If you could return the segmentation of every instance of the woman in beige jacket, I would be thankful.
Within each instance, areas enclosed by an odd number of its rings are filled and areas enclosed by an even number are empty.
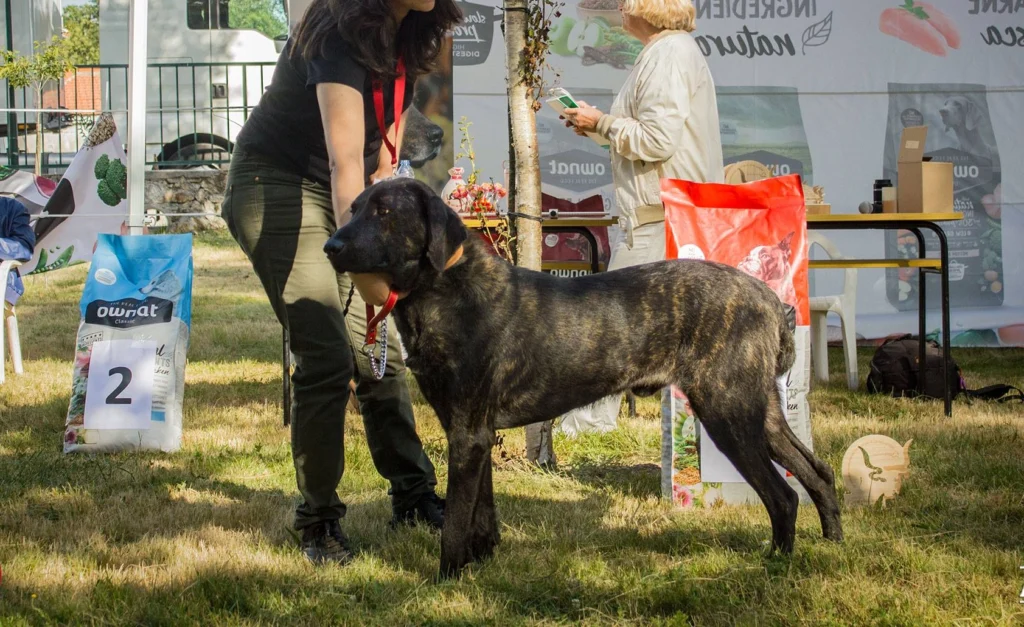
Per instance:
[[[690,33],[695,29],[695,10],[691,0],[620,0],[624,29],[645,44],[632,70],[607,114],[580,101],[580,108],[563,110],[567,126],[573,127],[577,133],[595,132],[609,140],[616,205],[620,214],[620,234],[613,244],[608,271],[665,259],[665,217],[660,195],[660,178],[671,178],[702,182],[724,182],[724,169],[715,86],[704,57]],[[620,398],[613,403],[614,416],[594,419],[602,425],[615,425]]]

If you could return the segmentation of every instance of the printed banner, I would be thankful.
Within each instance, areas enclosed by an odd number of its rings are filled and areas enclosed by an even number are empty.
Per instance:
[[[6,196],[17,200],[24,205],[30,215],[37,215],[42,212],[56,188],[56,183],[44,177],[38,177],[28,171],[9,168],[4,166],[0,166],[0,196]]]
[[[1024,170],[1024,130],[1019,123],[1024,106],[1024,3],[1000,0],[858,0],[773,0],[767,1],[693,0],[696,11],[695,41],[707,59],[717,90],[725,163],[764,163],[771,174],[800,174],[806,183],[821,186],[834,214],[856,213],[861,202],[871,200],[874,179],[896,179],[894,147],[902,127],[916,120],[929,127],[928,155],[957,166],[956,206],[966,217],[944,227],[951,244],[952,333],[954,345],[1024,346],[1024,247],[1001,247],[1002,240],[1024,239],[1024,177],[1011,176]],[[579,99],[606,108],[630,73],[643,45],[623,30],[617,3],[604,0],[568,0],[551,19],[548,85],[564,87]],[[467,18],[455,32],[454,115],[467,116],[490,141],[477,143],[476,161],[483,172],[498,172],[508,158],[505,50],[500,28],[500,0],[459,3]],[[590,140],[567,133],[546,106],[538,114],[543,193],[575,204],[599,196],[608,212],[616,216],[608,156]],[[861,338],[879,339],[896,332],[917,332],[916,270],[858,270],[857,333]],[[830,231],[826,234],[846,257],[916,256],[911,237],[868,231]],[[839,271],[814,270],[809,280],[812,295],[836,294],[830,280]],[[929,276],[928,332],[939,331],[938,278]],[[938,255],[936,241],[929,236],[928,255]],[[744,168],[731,171],[742,180]]]
[[[33,227],[37,240],[34,257],[22,267],[23,275],[34,274],[88,262],[92,257],[98,234],[124,232],[127,218],[127,179],[126,158],[112,116],[106,114],[99,117],[79,151],[58,183],[20,171],[6,180],[19,182],[8,189],[25,204],[33,218]]]
[[[797,437],[811,449],[810,415],[807,397],[809,390],[810,315],[807,280],[808,271],[806,221],[802,183],[798,175],[793,174],[739,185],[703,184],[674,180],[662,180],[662,197],[666,210],[666,258],[706,259],[732,266],[766,283],[776,294],[789,312],[798,358],[790,371],[778,378],[783,413]],[[687,506],[695,502],[710,506],[720,498],[729,503],[749,502],[758,498],[702,429],[698,433],[693,425],[701,420],[691,409],[683,392],[673,388],[663,393],[663,430],[665,438],[674,444],[663,466],[663,474],[672,476],[664,481],[666,496],[672,496],[678,505]],[[779,472],[796,486],[795,479],[780,467]]]
[[[964,219],[944,230],[948,241],[950,260],[950,298],[952,307],[998,307],[1003,305],[1005,276],[1002,263],[1001,192],[1001,171],[999,155],[984,86],[967,84],[890,84],[884,167],[884,176],[898,186],[897,161],[902,130],[909,126],[928,126],[928,134],[925,146],[925,157],[934,161],[952,163],[954,176],[954,209],[964,214]],[[886,295],[891,305],[900,310],[918,310],[918,281],[915,274],[891,268],[887,274]],[[918,258],[918,241],[910,232],[889,233],[886,242],[886,256]],[[940,286],[933,274],[928,280],[928,307],[940,307]],[[939,251],[937,237],[929,232],[926,238],[926,248],[937,256]]]

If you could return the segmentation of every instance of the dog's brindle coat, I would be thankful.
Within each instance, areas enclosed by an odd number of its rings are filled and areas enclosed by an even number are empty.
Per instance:
[[[794,341],[780,300],[764,283],[724,264],[691,260],[672,260],[571,279],[518,268],[492,255],[428,186],[411,179],[394,179],[366,189],[354,202],[352,220],[329,240],[324,248],[337,272],[383,272],[393,277],[393,289],[404,295],[393,314],[409,356],[407,364],[446,432],[450,454],[446,514],[441,544],[441,576],[455,575],[469,562],[490,556],[499,539],[492,489],[491,453],[496,431],[546,421],[611,394],[632,390],[648,396],[673,383],[684,391],[711,438],[760,496],[772,521],[772,547],[788,553],[793,549],[798,498],[772,465],[773,460],[792,472],[807,490],[818,509],[824,537],[840,542],[842,532],[832,470],[797,439],[782,415],[776,378],[789,370],[795,360]],[[461,246],[465,252],[451,268],[443,270]]]

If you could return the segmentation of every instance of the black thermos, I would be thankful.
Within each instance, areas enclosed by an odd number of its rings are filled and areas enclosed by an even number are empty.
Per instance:
[[[887,179],[878,179],[874,181],[873,194],[872,213],[883,213],[883,198],[882,189],[886,187],[891,187],[891,181]]]

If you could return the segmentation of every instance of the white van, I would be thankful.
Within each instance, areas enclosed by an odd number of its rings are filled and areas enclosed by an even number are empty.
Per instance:
[[[289,21],[288,0],[261,0],[262,11],[258,20],[242,12],[255,4],[250,0],[148,0],[148,43],[146,160],[158,168],[187,167],[187,162],[197,160],[227,161],[230,147],[247,116],[246,111],[255,105],[271,79],[274,64],[287,37]],[[100,65],[126,66],[128,61],[129,0],[100,0]],[[127,128],[127,69],[118,67],[103,71],[101,79],[106,109],[123,112],[115,115],[119,128]],[[303,10],[309,0],[299,0]]]

